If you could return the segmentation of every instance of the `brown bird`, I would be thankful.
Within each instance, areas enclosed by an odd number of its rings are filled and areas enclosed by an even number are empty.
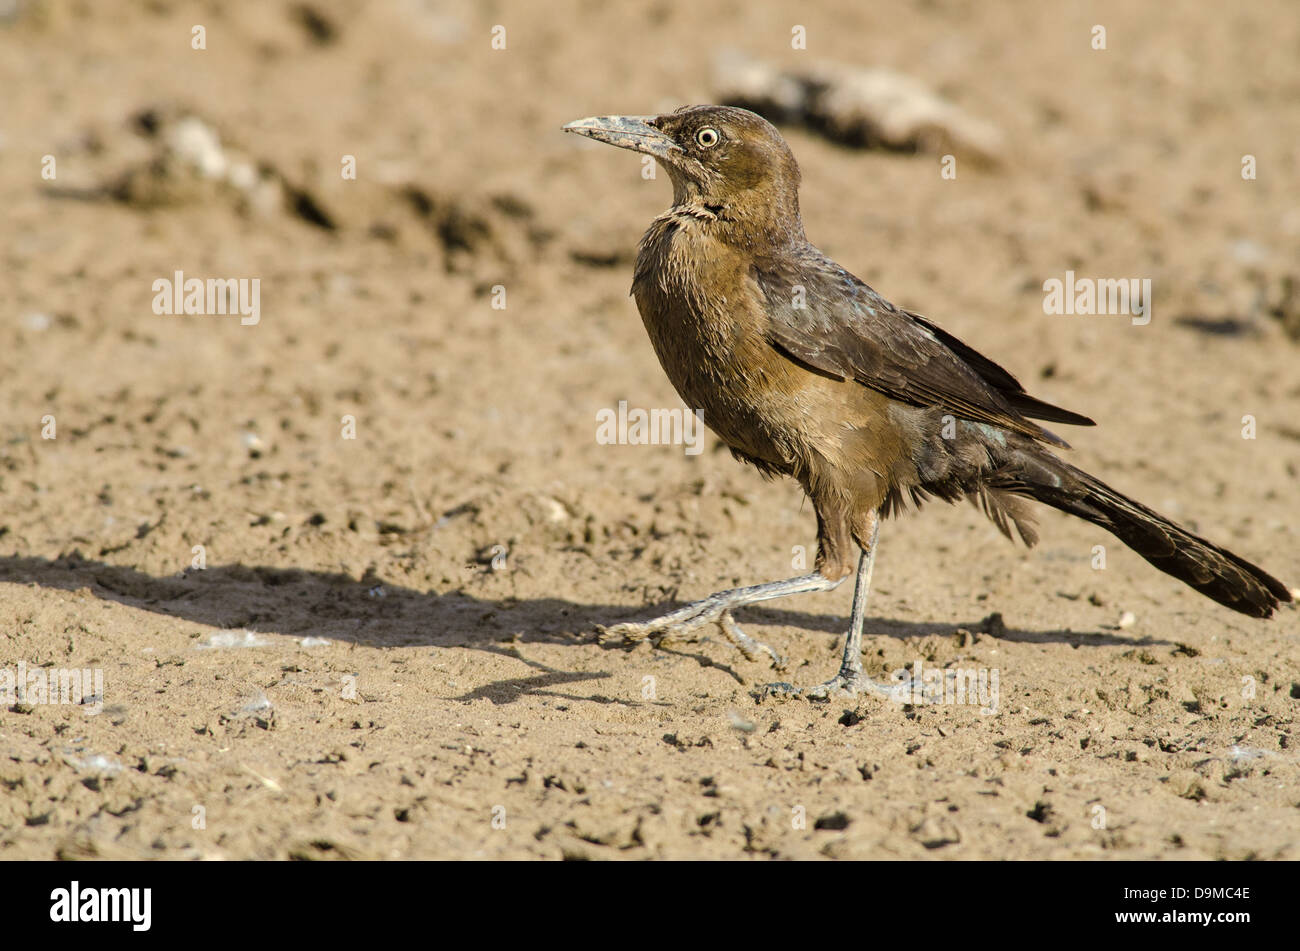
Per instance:
[[[1009,540],[1013,527],[1027,546],[1038,540],[1027,500],[1043,503],[1106,529],[1158,568],[1232,610],[1263,619],[1291,597],[1287,587],[1259,567],[1187,530],[1058,458],[1046,446],[1069,448],[1064,441],[1034,421],[1093,426],[1093,420],[1031,397],[1011,374],[929,320],[893,305],[807,241],[798,207],[799,168],[790,149],[771,123],[744,109],[706,105],[657,116],[610,116],[577,120],[563,129],[654,157],[673,181],[673,207],[654,220],[639,245],[632,292],[658,358],[680,397],[735,454],[768,476],[791,476],[804,488],[817,513],[819,549],[813,574],[722,592],[651,621],[612,626],[606,633],[636,639],[684,635],[714,622],[751,659],[765,647],[739,631],[731,612],[743,605],[788,595],[833,589],[852,571],[853,545],[861,548],[850,627],[838,676],[808,691],[773,683],[764,691],[826,698],[832,691],[893,690],[865,677],[860,657],[864,615],[880,520],[931,498],[975,501]]]

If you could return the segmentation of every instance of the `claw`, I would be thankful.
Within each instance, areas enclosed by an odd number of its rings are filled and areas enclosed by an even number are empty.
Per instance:
[[[786,661],[770,646],[747,635],[739,626],[728,609],[718,619],[718,623],[724,634],[737,648],[748,661],[757,661],[759,653],[765,653],[769,656],[773,670],[782,671],[786,668]]]

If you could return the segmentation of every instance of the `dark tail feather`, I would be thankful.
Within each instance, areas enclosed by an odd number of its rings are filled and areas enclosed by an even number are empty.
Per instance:
[[[1293,601],[1287,586],[1243,558],[1192,533],[1145,506],[1125,496],[1090,475],[1041,450],[1021,452],[1010,478],[993,483],[997,488],[1029,496],[1052,507],[1084,519],[1109,531],[1151,564],[1226,607],[1254,617],[1269,618],[1280,603]]]

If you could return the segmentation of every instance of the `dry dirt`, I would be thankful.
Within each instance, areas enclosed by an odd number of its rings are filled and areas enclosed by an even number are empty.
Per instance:
[[[714,98],[713,57],[727,47],[787,69],[815,59],[903,71],[1004,133],[1002,161],[942,178],[937,154],[848,148],[797,126],[784,129],[804,171],[803,216],[811,239],[899,304],[925,314],[1015,371],[1037,395],[1096,417],[1097,429],[1069,431],[1076,464],[1299,584],[1300,344],[1286,333],[1300,306],[1300,12],[1290,0],[1249,4],[837,3],[360,3],[14,2],[0,19],[0,200],[5,208],[0,289],[0,668],[102,670],[102,711],[38,702],[0,709],[0,858],[1300,858],[1297,611],[1256,622],[1202,599],[1088,525],[1045,511],[1037,550],[1010,546],[971,507],[936,505],[883,528],[864,659],[876,677],[913,664],[997,671],[999,706],[755,701],[750,691],[775,675],[716,636],[662,650],[598,644],[593,628],[732,586],[785,577],[815,540],[813,514],[794,485],[764,482],[709,439],[696,457],[675,446],[600,445],[594,435],[601,408],[678,406],[627,294],[636,239],[671,197],[665,177],[644,181],[637,157],[561,134],[562,123],[591,114],[653,112]],[[740,613],[743,626],[790,656],[789,680],[813,684],[834,672],[852,593],[846,587]],[[1153,279],[1154,319],[1044,316],[1041,283],[1065,273]],[[152,282],[176,273],[261,280],[261,320],[154,314]],[[223,155],[206,178],[184,156]],[[792,25],[806,26],[808,50],[791,50]],[[1106,26],[1107,50],[1092,49],[1092,26]]]

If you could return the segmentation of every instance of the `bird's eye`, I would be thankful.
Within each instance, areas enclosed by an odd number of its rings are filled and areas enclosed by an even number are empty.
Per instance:
[[[695,135],[696,143],[702,148],[708,149],[716,145],[720,139],[719,133],[714,129],[710,127],[706,127],[698,130]]]

